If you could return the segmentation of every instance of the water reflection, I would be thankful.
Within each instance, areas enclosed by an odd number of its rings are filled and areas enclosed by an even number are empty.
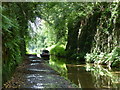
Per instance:
[[[66,60],[57,58],[55,57],[51,57],[49,64],[56,70],[60,72],[59,73],[67,78],[71,81],[76,84],[81,88],[120,88],[120,71],[110,70],[109,69],[105,67],[100,65],[88,64],[68,64],[67,65]]]
[[[118,73],[114,73],[113,71],[103,67],[104,66],[98,65],[90,66],[90,64],[86,64],[87,71],[89,69],[90,72],[91,70],[91,74],[92,76],[94,81],[96,81],[94,85],[94,87],[98,87],[99,89],[99,87],[104,88],[112,88],[112,87],[116,88],[120,87],[120,74]],[[116,72],[120,72],[120,71],[118,71]]]
[[[50,58],[49,63],[51,66],[52,67],[57,71],[63,76],[67,76],[67,68],[64,60],[63,59],[59,59],[59,60],[55,57],[51,57],[51,60]]]

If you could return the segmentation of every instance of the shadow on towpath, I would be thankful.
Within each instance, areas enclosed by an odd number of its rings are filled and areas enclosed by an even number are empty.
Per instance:
[[[41,60],[43,59],[37,57],[37,56],[32,55],[28,55],[27,57],[26,55],[26,59],[21,65],[20,64],[17,68],[11,80],[10,80],[4,84],[3,89],[6,88],[30,88],[34,89],[47,88],[75,88],[75,86],[73,84],[62,77],[56,72],[48,66],[45,64],[45,60]]]

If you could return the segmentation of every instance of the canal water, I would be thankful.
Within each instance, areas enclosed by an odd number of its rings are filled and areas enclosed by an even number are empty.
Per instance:
[[[78,62],[74,62],[74,60],[70,61],[72,60],[69,61],[62,58],[59,58],[52,56],[49,61],[49,65],[55,70],[60,73],[61,76],[63,76],[68,79],[75,84],[80,88],[119,88],[120,90],[120,70],[115,69],[111,69],[107,67],[104,65],[97,65],[91,64],[85,63],[87,64],[81,64]]]

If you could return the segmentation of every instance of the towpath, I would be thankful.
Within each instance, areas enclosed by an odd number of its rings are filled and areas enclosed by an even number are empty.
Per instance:
[[[56,72],[48,66],[45,64],[45,60],[43,60],[40,58],[36,56],[32,55],[28,55],[26,58],[26,59],[22,64],[18,66],[11,80],[10,80],[4,84],[4,88],[30,88],[34,89],[47,88],[73,88],[76,86],[73,86],[73,84],[64,78],[62,77]]]

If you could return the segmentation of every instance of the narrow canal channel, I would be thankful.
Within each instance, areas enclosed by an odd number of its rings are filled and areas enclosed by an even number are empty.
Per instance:
[[[100,65],[88,64],[82,64],[71,62],[69,62],[62,58],[57,58],[53,56],[52,56],[50,60],[49,59],[49,64],[52,68],[58,72],[63,76],[68,79],[75,84],[80,88],[119,88],[120,90],[120,70],[114,70],[109,68],[105,66]]]

